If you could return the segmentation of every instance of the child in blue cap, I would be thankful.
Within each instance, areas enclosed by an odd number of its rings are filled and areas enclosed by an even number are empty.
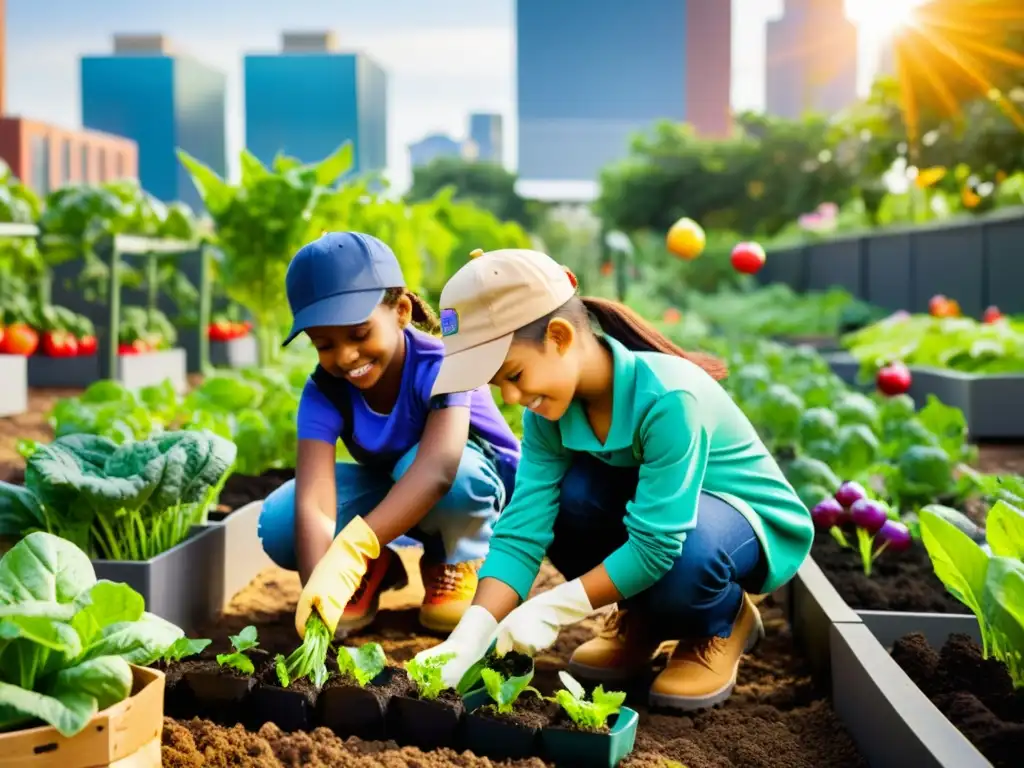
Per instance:
[[[316,610],[331,631],[351,632],[373,621],[381,590],[403,583],[404,571],[387,546],[407,533],[424,544],[421,572],[426,592],[419,620],[428,629],[446,632],[456,627],[476,590],[478,569],[488,549],[492,526],[511,494],[520,448],[486,386],[456,395],[430,396],[444,356],[436,316],[419,297],[407,289],[396,255],[379,239],[357,232],[331,232],[300,249],[288,267],[285,284],[294,322],[285,345],[304,332],[318,352],[319,364],[303,389],[299,405],[296,478],[265,499],[258,530],[268,556],[282,568],[298,571],[304,587],[296,613],[296,629],[303,637],[307,618]],[[340,438],[356,463],[336,462],[336,444]]]

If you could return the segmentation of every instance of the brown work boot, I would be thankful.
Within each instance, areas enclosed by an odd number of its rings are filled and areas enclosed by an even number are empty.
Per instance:
[[[378,611],[380,594],[399,585],[404,575],[404,566],[390,548],[385,547],[378,558],[369,561],[367,570],[345,608],[335,633],[336,639],[342,639],[350,633],[366,627],[374,620]]]
[[[654,680],[649,693],[651,705],[686,710],[709,708],[728,699],[735,685],[739,662],[743,654],[753,649],[765,634],[759,612],[750,597],[745,594],[729,638],[716,637],[687,640],[680,640],[667,666]]]
[[[661,644],[652,638],[642,617],[624,610],[614,610],[606,616],[604,625],[597,636],[576,648],[569,662],[570,673],[578,678],[600,682],[614,682],[630,678],[649,663]]]
[[[478,582],[477,573],[483,562],[481,559],[454,564],[434,563],[426,564],[421,560],[421,570],[425,591],[424,599],[420,610],[419,621],[422,626],[436,632],[450,633],[457,625],[468,607],[472,604]]]

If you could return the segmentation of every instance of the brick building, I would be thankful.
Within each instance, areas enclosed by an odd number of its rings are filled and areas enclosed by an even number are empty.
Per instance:
[[[1,117],[0,122],[0,156],[10,167],[13,173],[41,196],[66,184],[95,184],[122,178],[138,179],[138,150],[135,142],[119,136],[91,130],[71,130],[32,120],[16,117]]]

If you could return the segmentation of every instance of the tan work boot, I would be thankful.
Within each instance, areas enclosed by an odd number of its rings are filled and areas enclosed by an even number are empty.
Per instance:
[[[425,596],[420,610],[419,621],[422,626],[433,631],[448,633],[454,629],[473,600],[478,582],[477,573],[483,562],[481,559],[454,564],[425,564],[421,561],[420,565],[425,591]]]
[[[604,625],[597,636],[576,648],[569,662],[570,673],[578,678],[601,682],[614,682],[630,678],[650,663],[661,644],[651,638],[643,618],[624,610],[616,610],[606,616]]]
[[[729,638],[715,637],[680,641],[666,667],[654,680],[649,693],[650,705],[686,710],[709,708],[728,699],[734,689],[739,662],[743,654],[753,649],[765,634],[759,612],[749,595],[745,594]]]

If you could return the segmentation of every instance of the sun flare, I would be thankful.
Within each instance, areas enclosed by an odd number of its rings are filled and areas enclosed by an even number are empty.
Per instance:
[[[913,22],[915,10],[927,0],[855,0],[856,4],[852,10],[851,14],[863,29],[872,36],[881,37],[889,37]]]

